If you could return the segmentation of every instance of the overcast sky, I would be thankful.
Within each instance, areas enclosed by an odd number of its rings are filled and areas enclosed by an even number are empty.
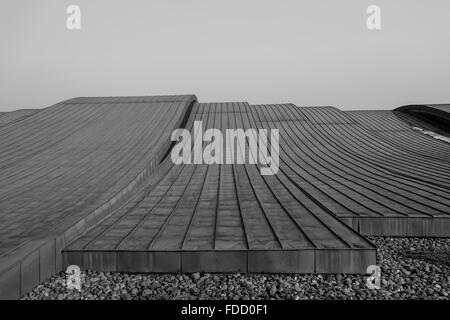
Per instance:
[[[450,1],[388,0],[305,1],[293,0],[147,0],[143,1],[81,0],[2,0],[0,15],[0,111],[22,108],[39,108],[51,105],[61,100],[79,96],[178,94],[195,93],[201,102],[226,101],[247,101],[251,103],[278,103],[291,102],[300,105],[331,105],[346,109],[390,109],[400,105],[415,103],[450,103]],[[382,31],[369,31],[366,26],[366,9],[371,3],[381,7]],[[81,7],[81,30],[71,31],[66,28],[66,8],[73,3]]]

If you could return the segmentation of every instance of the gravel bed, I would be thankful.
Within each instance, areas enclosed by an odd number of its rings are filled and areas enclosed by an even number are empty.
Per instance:
[[[380,290],[366,288],[366,275],[339,275],[261,274],[133,274],[87,271],[82,273],[83,283],[81,292],[67,289],[65,273],[53,277],[46,282],[37,286],[22,299],[177,299],[292,299],[296,300],[309,299],[450,299],[450,239],[436,238],[402,238],[368,237],[378,247],[377,260],[382,272]]]

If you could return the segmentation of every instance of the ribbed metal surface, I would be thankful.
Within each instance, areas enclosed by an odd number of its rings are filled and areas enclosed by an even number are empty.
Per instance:
[[[299,107],[292,105],[250,105],[246,103],[195,103],[195,95],[178,96],[78,98],[67,100],[40,111],[0,115],[0,283],[5,288],[19,285],[18,293],[25,292],[34,283],[72,263],[99,270],[138,272],[187,272],[200,271],[223,272],[243,271],[254,272],[335,272],[362,273],[369,264],[375,263],[375,248],[362,235],[419,236],[450,236],[450,145],[413,130],[413,124],[439,129],[432,120],[447,108],[443,105],[418,107],[433,116],[424,119],[405,108],[389,111],[360,111],[344,112],[332,107]],[[205,129],[280,129],[280,169],[275,176],[262,176],[258,164],[175,165],[169,160],[170,133],[180,125],[192,131],[194,120],[202,120]]]
[[[117,104],[109,104],[85,103],[74,106],[70,103],[66,102],[39,112],[34,116],[7,127],[2,131],[0,141],[0,255],[5,254],[30,239],[48,231],[66,218],[75,221],[110,199],[141,171],[163,144],[169,140],[171,131],[180,117],[189,99],[187,97],[178,101],[137,103],[131,102],[121,102]]]

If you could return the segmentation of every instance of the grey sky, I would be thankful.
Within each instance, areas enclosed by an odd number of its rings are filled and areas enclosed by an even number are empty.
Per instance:
[[[389,109],[409,103],[450,103],[450,1],[388,0],[305,1],[293,0],[156,0],[138,1],[84,0],[2,0],[0,16],[0,112],[20,108],[39,108],[77,96],[177,94],[194,93],[202,101],[247,101],[251,103],[276,103],[291,102],[301,105],[332,105],[345,109]],[[82,13],[82,30],[69,32],[66,27],[66,7],[71,4],[80,5]],[[369,31],[366,27],[366,7],[371,4],[380,5],[382,15],[382,31]]]

